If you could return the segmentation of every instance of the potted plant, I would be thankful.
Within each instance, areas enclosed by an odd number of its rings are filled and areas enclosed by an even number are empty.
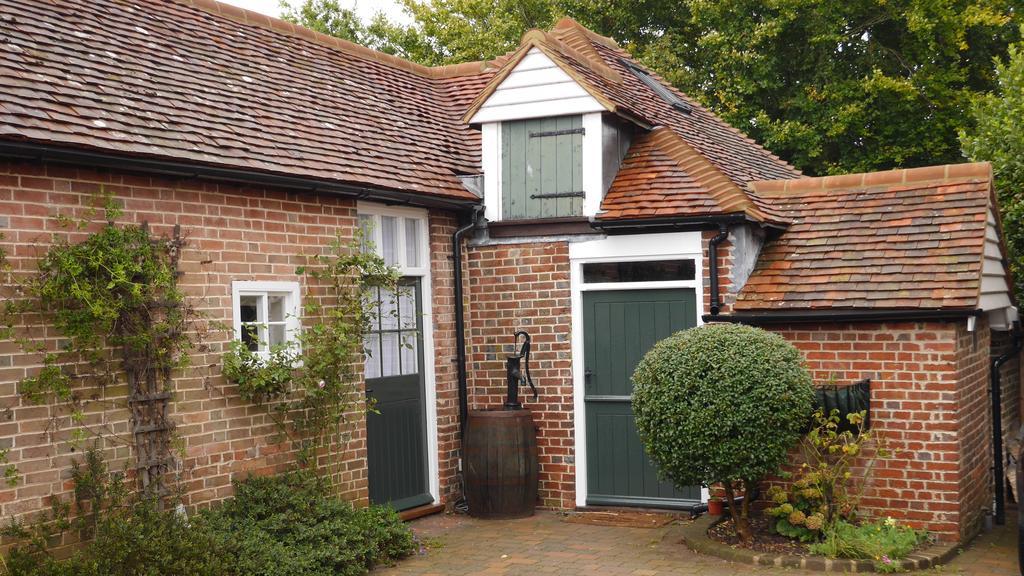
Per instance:
[[[723,500],[717,496],[711,496],[708,501],[708,514],[716,516],[721,516],[725,514],[725,509]]]

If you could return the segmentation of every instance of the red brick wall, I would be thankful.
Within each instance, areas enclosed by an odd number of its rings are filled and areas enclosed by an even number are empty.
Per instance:
[[[957,324],[957,405],[960,480],[959,491],[959,528],[961,539],[966,540],[977,534],[981,527],[983,507],[991,509],[993,499],[992,464],[992,434],[990,390],[990,333],[986,317],[978,321],[978,329],[973,332],[966,331],[966,321]]]
[[[212,321],[231,323],[231,282],[237,280],[297,280],[295,266],[305,261],[300,255],[317,251],[337,235],[352,237],[355,223],[355,203],[350,200],[188,179],[154,177],[52,165],[0,162],[0,239],[16,271],[32,270],[56,229],[50,217],[58,213],[79,216],[100,190],[114,195],[126,207],[121,222],[148,222],[155,234],[167,233],[179,223],[188,242],[181,256],[181,284],[192,304]],[[231,479],[250,472],[269,473],[287,468],[294,456],[276,442],[276,428],[261,408],[242,403],[235,387],[220,378],[221,354],[227,333],[212,333],[193,357],[192,366],[176,377],[172,416],[185,452],[180,478],[187,505],[202,506],[231,495]],[[65,417],[50,406],[31,406],[16,394],[15,383],[37,369],[35,358],[21,354],[12,342],[0,342],[0,447],[10,448],[9,458],[21,475],[17,488],[0,485],[0,512],[6,518],[43,509],[51,497],[69,493],[68,472],[72,454]],[[450,249],[454,220],[443,212],[434,212],[430,219],[435,350],[440,464],[444,493],[451,493],[456,462],[457,399],[453,360],[454,326]],[[347,463],[340,479],[342,496],[361,504],[367,501],[365,426],[361,415],[357,415],[351,442],[342,458]],[[89,410],[87,424],[106,423],[121,434],[128,430],[126,409]],[[107,447],[111,469],[118,469],[134,457],[125,447]],[[123,406],[124,387],[108,387],[102,395],[116,407]],[[65,430],[52,432],[51,418],[64,418]],[[54,348],[58,336],[51,331],[46,337]]]
[[[477,246],[468,249],[467,308],[467,343],[471,409],[497,407],[503,403],[506,389],[505,357],[512,352],[513,333],[521,329],[529,332],[532,338],[531,373],[540,393],[539,401],[524,398],[525,405],[533,410],[538,427],[540,478],[540,500],[545,507],[574,508],[573,405],[570,334],[571,330],[568,245],[565,241]]]
[[[988,328],[980,321],[976,332],[966,332],[966,321],[953,323],[866,323],[772,328],[803,351],[816,383],[836,382],[845,383],[867,378],[872,380],[871,426],[883,436],[893,456],[878,461],[862,503],[866,511],[877,516],[891,516],[932,531],[945,540],[956,540],[974,535],[981,507],[988,506],[990,494],[987,472],[989,461],[987,438],[988,415],[985,408],[987,384]]]

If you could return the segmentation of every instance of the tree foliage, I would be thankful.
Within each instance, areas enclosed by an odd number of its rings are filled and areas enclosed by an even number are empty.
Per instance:
[[[633,376],[634,385],[633,406],[638,433],[648,453],[662,475],[678,486],[721,484],[726,492],[738,533],[744,540],[750,537],[747,515],[750,500],[745,498],[741,509],[732,504],[732,485],[741,484],[750,495],[760,479],[778,472],[789,452],[798,442],[812,414],[813,387],[799,351],[780,336],[754,327],[730,324],[713,324],[677,333],[656,344],[640,362]]]
[[[993,85],[990,57],[1003,52],[1015,29],[1009,25],[1011,5],[1000,0],[864,0],[842,1],[794,0],[731,0],[723,2],[690,1],[687,27],[669,30],[637,53],[683,90],[692,93],[730,122],[811,175],[955,162],[960,158],[955,130],[963,125],[970,96]]]
[[[568,15],[600,33],[611,37],[666,79],[808,174],[815,175],[953,162],[961,159],[957,131],[968,126],[970,97],[995,87],[992,59],[1005,54],[1008,44],[1020,36],[1012,15],[1020,9],[1017,0],[529,0],[401,0],[413,23],[397,25],[382,15],[352,31],[346,26],[338,27],[345,38],[431,66],[491,58],[513,49],[527,28],[549,28],[560,16]],[[289,12],[294,21],[332,34],[323,24],[333,12],[350,22],[335,0],[305,0],[300,9]]]
[[[364,44],[369,41],[365,34],[365,26],[354,10],[342,7],[337,0],[304,0],[300,5],[293,5],[282,1],[283,18],[288,21],[298,23],[312,30],[354,42]]]
[[[1024,293],[1024,41],[1011,47],[1007,61],[997,63],[998,90],[977,98],[972,107],[974,126],[961,132],[964,154],[973,160],[992,162],[1005,240],[1011,256],[1010,265],[1018,297]]]

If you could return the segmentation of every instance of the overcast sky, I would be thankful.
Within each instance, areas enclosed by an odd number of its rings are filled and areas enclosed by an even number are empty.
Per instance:
[[[383,12],[392,20],[397,22],[408,23],[409,19],[395,0],[339,0],[339,4],[343,7],[353,7],[365,22],[378,12]],[[227,3],[279,18],[281,12],[280,5],[280,0],[220,0]],[[292,0],[292,4],[296,5],[301,4],[301,0]]]

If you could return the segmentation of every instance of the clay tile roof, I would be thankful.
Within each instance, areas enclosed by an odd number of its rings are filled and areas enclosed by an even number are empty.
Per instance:
[[[798,177],[798,172],[677,91],[678,97],[689,102],[690,113],[678,111],[635,76],[623,62],[631,57],[612,41],[564,18],[550,32],[528,31],[519,50],[493,61],[429,68],[288,23],[211,0],[7,0],[1,16],[6,39],[0,46],[0,140],[29,142],[319,180],[476,202],[457,177],[480,171],[480,135],[463,118],[532,46],[543,50],[609,110],[649,127],[663,127],[683,141],[674,145],[707,159],[699,170],[690,156],[682,164],[671,146],[661,147],[692,180],[705,188],[716,210],[739,209],[760,220],[772,220],[771,209],[752,194],[745,200],[737,190],[754,180]],[[680,208],[660,182],[664,202],[639,215],[635,195],[620,195],[622,213],[645,217]]]
[[[786,181],[756,182],[750,186],[763,198],[778,207],[792,222],[779,238],[766,245],[751,276],[741,290],[734,308],[738,312],[806,309],[975,309],[979,306],[987,217],[994,204],[989,163],[977,163]]]
[[[431,69],[290,24],[209,0],[6,0],[1,16],[4,37],[0,52],[0,139],[28,141],[307,178],[472,201],[477,198],[462,186],[456,175],[479,172],[479,134],[459,121],[461,113],[491,75],[481,62]]]
[[[611,40],[596,34],[569,18],[564,18],[548,34],[566,44],[577,45],[582,37],[589,40],[594,53],[611,69],[617,72],[622,79],[620,83],[610,81],[606,76],[586,71],[592,68],[577,59],[572,62],[588,80],[627,116],[634,115],[653,127],[662,126],[669,128],[709,160],[741,188],[753,180],[796,178],[800,176],[799,171],[769,152],[735,128],[729,125],[695,101],[677,90],[655,73],[645,68]],[[690,107],[690,113],[677,110],[650,89],[628,69],[624,61],[645,71]]]
[[[642,66],[612,40],[596,34],[569,18],[562,18],[549,33],[533,29],[525,35],[519,49],[492,62],[499,70],[464,112],[463,119],[467,122],[529,49],[535,47],[545,53],[609,111],[652,128],[663,127],[668,128],[709,161],[740,189],[753,180],[796,178],[801,175],[797,170],[674,88],[657,75]],[[659,96],[632,73],[624,62],[644,70],[689,106],[689,113],[678,110]]]
[[[598,219],[607,220],[642,218],[693,217],[715,215],[742,214],[757,222],[786,223],[785,219],[772,208],[760,202],[755,202],[752,196],[742,190],[717,167],[671,129],[660,127],[636,138],[626,156],[602,203]]]

